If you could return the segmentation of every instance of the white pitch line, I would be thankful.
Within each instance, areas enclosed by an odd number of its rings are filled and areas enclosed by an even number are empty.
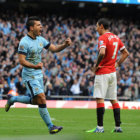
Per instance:
[[[28,127],[22,128],[24,127],[12,127],[12,129],[16,129],[23,130],[32,129],[36,130],[41,129],[45,130],[45,128],[40,128]],[[9,130],[9,128],[7,127],[0,127],[0,130],[5,130],[3,129]],[[46,130],[47,131],[48,131],[47,127]]]
[[[122,123],[122,125],[131,125],[136,126],[138,124],[134,123]]]
[[[16,114],[16,118],[20,117],[23,118],[35,118],[40,119],[42,117],[38,116],[22,116],[18,115],[18,117]],[[15,115],[9,115],[6,117],[15,117]],[[55,118],[51,118],[51,120],[57,120]],[[0,116],[4,116],[5,118],[5,115],[0,115]],[[1,119],[2,119],[2,118],[1,117]]]

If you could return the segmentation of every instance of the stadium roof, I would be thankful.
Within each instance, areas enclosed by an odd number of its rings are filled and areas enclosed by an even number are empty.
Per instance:
[[[140,0],[64,0],[67,1],[73,1],[86,2],[93,2],[106,3],[113,3],[116,4],[114,3],[121,4],[135,4],[140,5]]]

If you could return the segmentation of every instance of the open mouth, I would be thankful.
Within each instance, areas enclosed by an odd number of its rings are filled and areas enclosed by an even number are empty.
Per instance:
[[[40,30],[39,33],[40,34],[44,31],[42,30]]]
[[[41,34],[43,31],[44,30],[39,30],[38,34],[41,35]]]

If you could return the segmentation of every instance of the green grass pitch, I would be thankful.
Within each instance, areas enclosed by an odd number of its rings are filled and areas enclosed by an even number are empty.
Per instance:
[[[24,109],[18,108],[14,108],[10,109],[10,111],[6,113],[2,107],[0,110],[0,140],[140,140],[140,110],[121,110],[122,126],[122,128],[124,132],[120,134],[115,134],[110,132],[114,128],[114,124],[113,111],[111,110],[106,110],[104,118],[104,126],[105,132],[103,133],[98,134],[92,133],[87,133],[84,131],[95,128],[96,126],[96,110],[94,109],[48,109],[50,113],[51,117],[52,120],[55,125],[59,125],[64,127],[64,128],[60,133],[53,135],[48,134],[48,130],[43,121],[40,117],[38,111],[38,109],[34,109],[28,108]]]

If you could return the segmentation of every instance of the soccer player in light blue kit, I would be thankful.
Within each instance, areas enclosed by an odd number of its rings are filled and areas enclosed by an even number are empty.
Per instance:
[[[28,32],[26,36],[21,39],[18,49],[19,59],[20,64],[23,66],[22,74],[22,78],[28,91],[31,95],[31,97],[27,96],[16,96],[8,95],[8,100],[5,106],[5,111],[7,112],[10,108],[10,106],[17,102],[28,104],[31,104],[38,105],[40,115],[48,127],[50,134],[54,134],[60,131],[64,127],[53,125],[52,121],[51,121],[49,113],[46,107],[46,98],[44,92],[43,77],[42,70],[43,64],[41,61],[41,54],[43,50],[43,48],[47,49],[52,52],[59,52],[67,47],[71,44],[71,39],[69,38],[66,39],[63,44],[59,45],[56,46],[50,43],[44,38],[40,36],[42,31],[42,26],[39,18],[37,17],[29,17],[27,21],[26,25]]]

